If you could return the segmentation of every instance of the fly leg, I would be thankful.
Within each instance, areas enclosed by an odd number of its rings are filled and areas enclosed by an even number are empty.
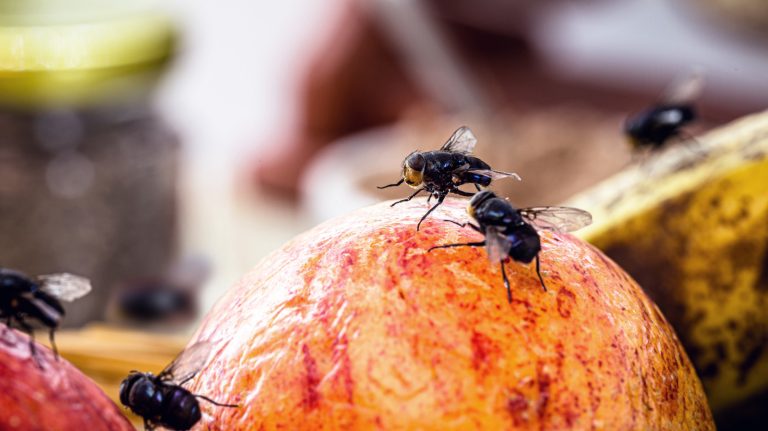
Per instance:
[[[29,337],[29,345],[30,353],[32,357],[35,361],[37,365],[40,369],[43,369],[43,366],[39,359],[35,345],[34,332],[31,326],[21,319],[17,319],[17,322],[22,331],[26,333]]]
[[[194,378],[197,373],[196,372],[192,372],[187,376],[180,380],[179,383],[177,383],[178,386],[182,386],[193,378]]]
[[[482,189],[479,184],[475,183],[474,185],[476,189],[478,192],[481,191],[482,191]]]
[[[3,326],[2,331],[0,334],[0,337],[4,343],[10,346],[14,344],[14,340],[9,340],[6,338],[6,334],[10,332],[12,332],[12,322],[11,317],[6,317],[4,320],[5,326]]]
[[[442,204],[446,196],[446,194],[442,194],[438,196],[438,200],[436,204],[428,210],[420,220],[417,225],[417,232],[418,230],[419,232],[421,223],[426,219],[429,214]]]
[[[398,204],[401,203],[409,201],[413,198],[420,193],[426,189],[422,188],[418,190],[417,191],[407,198],[397,201],[390,205],[390,207],[393,207]]]
[[[383,189],[391,187],[395,187],[401,185],[404,181],[405,180],[401,178],[398,182],[390,184],[383,186],[377,186],[378,189]]]
[[[547,289],[544,281],[540,271],[540,259],[538,254],[537,253],[535,260],[535,264],[536,272],[541,283],[542,287],[545,292],[547,292]]]
[[[4,324],[2,331],[0,334],[4,339],[4,337],[7,331],[11,329],[11,319],[10,317],[6,317],[3,322]]]
[[[55,328],[50,328],[49,331],[49,338],[55,358],[58,362],[59,358],[59,355],[56,343],[55,344],[55,339],[54,334]]]
[[[683,130],[678,132],[678,136],[682,141],[683,146],[695,157],[697,161],[706,158],[707,154],[700,141],[699,141],[691,134]]]
[[[648,159],[648,155],[646,152],[642,152],[642,150],[634,149],[632,149],[630,156],[630,160],[627,164],[638,164],[642,165],[644,161]]]
[[[505,264],[505,260],[502,260],[500,263],[503,280],[505,287],[507,291],[508,301],[511,305],[512,299],[512,297],[510,285],[505,269],[504,262]]]
[[[467,226],[478,232],[482,232],[480,228],[480,227],[475,225],[470,222],[460,223],[453,220],[445,219],[442,220],[456,225],[463,228]]]
[[[430,252],[436,249],[447,248],[460,247],[464,246],[473,247],[481,247],[486,245],[485,241],[480,242],[460,243],[440,245],[438,246],[434,246],[426,251]]]
[[[201,399],[205,400],[217,406],[223,407],[227,407],[236,408],[240,406],[236,404],[227,404],[219,403],[203,395],[199,395],[195,394],[194,396]]]

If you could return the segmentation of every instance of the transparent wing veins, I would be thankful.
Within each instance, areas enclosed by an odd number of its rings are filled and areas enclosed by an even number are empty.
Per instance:
[[[440,150],[460,153],[471,154],[477,142],[476,138],[470,129],[466,126],[462,126],[456,130],[448,140],[441,148]]]
[[[592,223],[592,217],[590,213],[586,211],[576,208],[551,206],[553,207],[537,207],[520,209],[519,213],[529,223],[541,229],[565,232],[571,232],[587,226]]]
[[[516,173],[511,173],[502,171],[485,169],[474,169],[466,171],[479,174],[487,176],[494,180],[502,179],[511,177],[519,181],[522,181],[521,177]]]
[[[193,376],[202,369],[210,354],[213,344],[208,341],[201,341],[187,348],[178,355],[157,377],[162,381],[174,384],[178,384]]]
[[[507,258],[512,244],[510,240],[502,232],[503,228],[496,226],[487,226],[484,233],[485,235],[486,246],[488,257],[491,262],[499,262]]]
[[[661,102],[665,104],[687,104],[692,102],[699,97],[703,89],[705,78],[703,68],[694,68],[685,74],[677,77],[667,87],[664,91],[661,98]]]
[[[70,302],[75,300],[89,293],[92,289],[90,281],[86,278],[67,273],[59,273],[39,276],[41,290],[50,295],[58,299]]]

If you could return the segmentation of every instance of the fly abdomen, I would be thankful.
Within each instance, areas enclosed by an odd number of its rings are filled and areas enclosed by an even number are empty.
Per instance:
[[[61,302],[47,293],[43,291],[38,289],[33,294],[34,297],[42,301],[55,310],[62,316],[65,314],[65,311],[61,304]]]
[[[169,428],[177,430],[185,430],[190,428],[196,424],[201,418],[199,403],[193,394],[181,387],[177,386],[168,386],[165,390],[165,400],[163,408],[162,419],[163,425]]]
[[[462,166],[467,168],[466,170],[453,174],[459,180],[459,184],[473,183],[485,187],[489,186],[492,180],[490,176],[471,171],[475,170],[491,170],[490,166],[486,163],[478,158],[473,156],[461,155],[461,160],[457,160],[457,168]]]
[[[469,170],[490,170],[491,166],[486,163],[482,160],[474,156],[465,155],[467,156],[463,156],[465,163],[469,165]]]
[[[162,413],[162,409],[164,402],[163,393],[151,379],[145,376],[141,376],[129,382],[129,385],[124,389],[127,390],[127,404],[134,412],[143,417],[149,419],[153,419],[159,417]],[[121,399],[123,399],[122,392]]]
[[[507,235],[512,243],[509,254],[513,260],[524,263],[530,263],[538,254],[541,249],[541,243],[539,235],[533,227],[528,224],[522,224],[511,229]]]
[[[62,317],[62,314],[58,308],[53,307],[47,302],[36,297],[22,296],[18,298],[18,310],[28,316],[39,321],[40,323],[49,328],[57,328]]]
[[[491,177],[477,173],[473,172],[462,172],[455,175],[459,180],[459,184],[473,183],[485,187],[489,186],[492,180]]]
[[[640,114],[630,119],[625,126],[626,133],[633,139],[636,145],[646,145],[654,147],[660,147],[669,139],[679,134],[682,127],[696,118],[696,114],[694,108],[689,105],[665,105],[655,107]]]

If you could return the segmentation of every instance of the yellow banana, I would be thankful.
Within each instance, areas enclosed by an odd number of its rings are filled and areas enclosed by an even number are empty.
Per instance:
[[[654,299],[677,331],[701,377],[714,411],[723,410],[768,389],[768,112],[744,118],[698,138],[697,145],[675,145],[641,164],[632,167],[571,199],[567,204],[588,210],[593,214],[595,223],[579,235],[602,249],[634,277]]]

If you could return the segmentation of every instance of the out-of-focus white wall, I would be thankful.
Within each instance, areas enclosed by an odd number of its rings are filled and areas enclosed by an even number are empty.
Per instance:
[[[158,103],[161,113],[181,135],[184,151],[180,185],[182,214],[181,220],[182,252],[201,252],[212,260],[213,277],[204,292],[203,303],[207,309],[219,296],[261,258],[307,226],[303,218],[292,209],[280,203],[246,195],[238,181],[247,160],[257,154],[260,145],[269,145],[267,137],[279,130],[294,126],[294,111],[298,102],[297,85],[313,41],[323,38],[336,11],[332,3],[291,0],[277,2],[172,0],[167,5],[181,25],[182,43],[179,57],[160,89]]]
[[[290,126],[291,113],[296,102],[295,85],[301,69],[307,62],[303,56],[316,38],[321,38],[334,14],[332,3],[291,0],[276,2],[257,2],[245,0],[212,1],[194,0],[171,0],[170,8],[182,25],[182,49],[178,60],[162,91],[160,104],[164,113],[185,135],[185,144],[193,157],[204,157],[211,164],[211,158],[232,160],[254,145],[256,137],[268,135],[273,129]]]
[[[544,12],[534,24],[537,46],[554,72],[576,80],[599,81],[605,85],[620,88],[630,85],[653,92],[669,82],[670,74],[685,73],[693,66],[702,68],[706,76],[705,98],[760,106],[768,101],[768,44],[750,43],[738,32],[713,19],[706,19],[704,11],[695,10],[705,2],[670,0],[624,0],[620,1],[575,2],[560,2]]]

